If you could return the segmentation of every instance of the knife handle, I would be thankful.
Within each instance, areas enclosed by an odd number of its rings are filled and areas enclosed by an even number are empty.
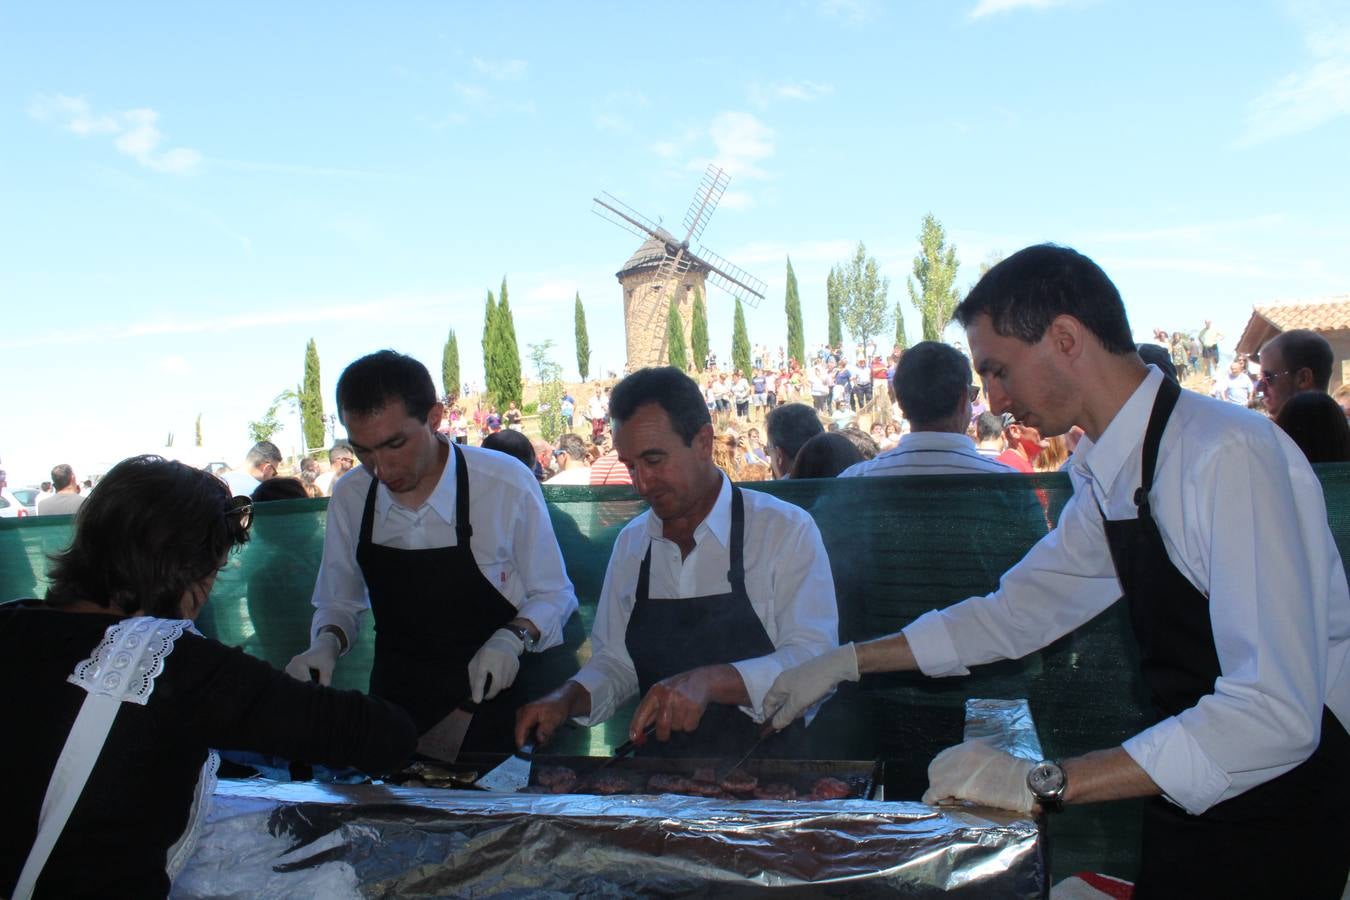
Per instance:
[[[626,757],[632,754],[638,747],[638,743],[632,739],[624,742],[614,749],[613,753],[613,757],[617,759]],[[656,726],[652,724],[646,727],[643,732],[643,743],[650,739],[655,732]]]

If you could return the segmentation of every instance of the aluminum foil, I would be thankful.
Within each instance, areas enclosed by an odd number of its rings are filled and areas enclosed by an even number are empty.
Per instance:
[[[578,795],[549,796],[367,785],[331,785],[222,780],[196,853],[174,886],[174,897],[322,896],[326,897],[737,896],[757,894],[870,895],[886,890],[908,897],[1043,897],[1048,877],[1036,822],[1016,814],[975,808],[936,808],[912,801],[728,801],[670,795],[606,797]],[[969,701],[966,737],[986,736],[1023,755],[1040,756],[1026,702]]]

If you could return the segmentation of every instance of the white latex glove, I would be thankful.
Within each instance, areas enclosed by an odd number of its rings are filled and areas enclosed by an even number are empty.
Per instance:
[[[789,725],[809,708],[827,695],[842,681],[858,681],[860,676],[854,644],[848,643],[780,673],[765,696],[763,706],[766,716],[770,718],[775,729],[781,730]]]
[[[1027,785],[1027,775],[1036,763],[1030,760],[1009,754],[979,740],[970,740],[941,751],[928,766],[929,786],[922,798],[924,803],[934,804],[947,798],[967,800],[979,805],[1030,813],[1036,799]]]
[[[498,629],[486,641],[469,662],[468,669],[471,698],[476,703],[492,699],[501,691],[511,686],[517,676],[520,666],[519,658],[525,644],[517,634],[505,629]],[[485,697],[484,684],[490,674],[491,682]]]
[[[341,649],[341,644],[338,636],[330,631],[323,631],[315,637],[309,649],[295,656],[285,667],[285,672],[298,680],[308,683],[311,679],[311,670],[317,670],[319,683],[326,686],[331,684],[333,672]]]

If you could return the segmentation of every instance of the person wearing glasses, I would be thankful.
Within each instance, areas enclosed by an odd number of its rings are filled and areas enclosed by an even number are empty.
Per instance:
[[[269,441],[260,441],[251,448],[246,455],[242,469],[225,472],[220,476],[229,488],[233,496],[250,497],[255,489],[263,482],[277,476],[279,467],[282,461],[282,454],[275,444]]]
[[[1015,471],[1009,466],[979,453],[967,430],[971,420],[972,403],[978,395],[978,388],[973,387],[970,364],[960,352],[942,342],[924,341],[906,350],[896,369],[892,386],[904,415],[911,427],[894,448],[844,470],[838,477],[910,475],[981,474],[1009,474]]]
[[[1262,394],[1265,408],[1272,418],[1278,417],[1283,406],[1293,395],[1306,391],[1327,392],[1335,356],[1328,341],[1316,332],[1304,329],[1294,329],[1276,336],[1262,347],[1257,358],[1261,367],[1256,389]]]
[[[1083,427],[1069,472],[1075,489],[1055,528],[1004,574],[995,592],[924,614],[896,634],[839,649],[783,673],[764,700],[776,726],[784,726],[839,684],[862,674],[916,669],[930,676],[964,675],[976,664],[1029,655],[1086,623],[1123,596],[1129,605],[1143,682],[1151,694],[1155,723],[1118,745],[1058,761],[1026,761],[974,740],[945,750],[930,764],[927,803],[952,797],[1015,810],[1146,797],[1137,896],[1341,898],[1350,864],[1350,594],[1319,481],[1301,451],[1265,417],[1181,388],[1139,359],[1119,292],[1097,264],[1067,247],[1043,245],[1026,248],[991,268],[956,309],[995,412],[1008,411],[1052,436]]]
[[[9,774],[0,824],[0,896],[168,896],[171,879],[190,855],[213,794],[218,749],[247,750],[381,773],[403,764],[414,748],[417,732],[404,710],[358,693],[298,683],[267,663],[197,633],[193,626],[231,552],[248,540],[252,506],[247,498],[233,497],[214,475],[157,457],[140,455],[116,464],[78,512],[71,545],[53,558],[47,598],[0,605],[0,675],[11,688],[0,701],[9,730],[0,747],[0,766]]]
[[[405,707],[423,734],[467,699],[481,704],[464,739],[463,749],[475,752],[512,752],[515,710],[524,699],[516,680],[522,666],[536,663],[539,653],[562,643],[564,624],[578,605],[538,483],[529,467],[538,465],[533,448],[518,431],[485,438],[484,447],[460,446],[436,431],[443,411],[428,369],[414,358],[387,349],[360,358],[343,370],[336,387],[337,408],[351,447],[362,464],[336,482],[327,513],[323,555],[312,599],[311,646],[288,663],[287,672],[299,680],[329,683],[338,660],[358,639],[361,619],[369,609],[375,615],[376,633],[369,692]],[[522,443],[525,451],[519,460],[510,454],[510,440]],[[486,448],[499,442],[507,452]]]

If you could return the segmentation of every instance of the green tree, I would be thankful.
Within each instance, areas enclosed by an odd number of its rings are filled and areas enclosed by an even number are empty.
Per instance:
[[[836,267],[830,271],[827,280],[828,346],[832,349],[838,347],[842,344],[842,330],[840,318],[840,307],[842,288],[842,272]]]
[[[504,406],[513,400],[518,404],[522,403],[523,388],[522,383],[521,360],[513,318],[509,305],[506,280],[503,276],[497,312],[497,322],[499,347],[500,385],[501,394],[499,399]]]
[[[320,377],[320,363],[315,340],[311,338],[307,346],[304,367],[304,374],[299,397],[300,411],[304,445],[309,448],[321,448],[325,442],[325,429],[322,393]]]
[[[889,280],[881,276],[875,258],[868,256],[864,244],[859,241],[853,259],[837,268],[842,277],[836,281],[839,299],[838,308],[839,314],[853,338],[865,347],[871,339],[882,333],[890,324],[890,305],[888,300]]]
[[[494,339],[494,331],[497,314],[497,308],[493,292],[489,290],[486,299],[482,345],[485,392],[489,403],[493,402],[492,396],[495,385],[496,373]]]
[[[254,443],[269,441],[281,426],[277,413],[285,397],[285,391],[283,394],[274,399],[260,420],[250,421],[248,425],[250,440]]]
[[[693,308],[690,339],[694,368],[699,372],[703,372],[709,353],[709,340],[706,308],[701,289],[696,288]]]
[[[203,447],[202,415],[200,412],[195,420],[195,447]]]
[[[751,346],[748,336],[741,300],[737,297],[735,305],[732,346],[732,354],[733,366],[749,377],[751,373]]]
[[[905,322],[901,310],[900,304],[897,302],[895,308],[895,344],[903,350],[907,347],[907,338],[905,330]]]
[[[460,396],[460,368],[459,353],[456,334],[453,328],[449,330],[447,339],[443,349],[442,366],[443,387],[445,395],[452,401]]]
[[[529,345],[529,355],[540,385],[538,408],[540,432],[544,440],[553,443],[563,432],[564,425],[561,413],[561,404],[564,391],[564,386],[561,377],[562,367],[552,359],[550,353],[554,343],[551,339],[541,343]]]
[[[689,367],[686,346],[683,331],[683,323],[680,315],[677,298],[672,296],[668,312],[666,333],[667,357],[669,365],[676,367],[683,371],[687,371]]]
[[[787,263],[785,308],[787,320],[787,352],[789,357],[803,364],[805,356],[804,332],[797,280],[789,257]]]
[[[947,246],[945,230],[930,212],[923,219],[919,238],[920,254],[913,259],[913,278],[907,280],[907,288],[913,304],[921,312],[923,340],[940,341],[942,333],[958,301],[954,283],[959,266],[955,246]]]
[[[576,357],[579,375],[583,382],[588,378],[589,372],[590,349],[584,309],[578,291],[575,298],[574,320],[575,324]]]

